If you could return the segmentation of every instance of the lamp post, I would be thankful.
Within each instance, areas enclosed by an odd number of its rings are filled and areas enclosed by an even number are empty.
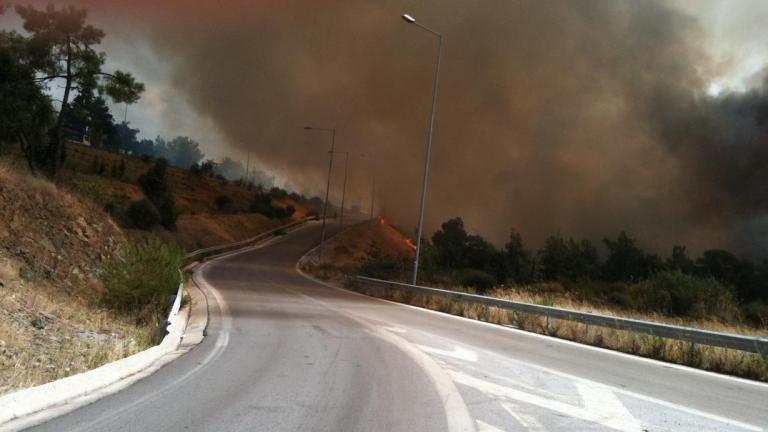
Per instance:
[[[401,17],[406,23],[411,24],[436,36],[438,40],[438,48],[434,82],[433,83],[432,108],[430,118],[428,138],[425,158],[420,201],[419,220],[417,234],[417,242],[411,283],[416,286],[418,274],[419,260],[422,239],[424,214],[427,185],[433,133],[435,119],[438,84],[440,67],[442,55],[443,35],[417,22],[412,16],[405,14]]]
[[[341,206],[340,226],[343,227],[344,218],[344,214],[345,196],[347,180],[348,168],[349,152],[331,152],[334,154],[345,154],[345,162],[344,175],[343,186]]]
[[[320,260],[322,260],[326,227],[326,219],[329,195],[330,182],[332,169],[335,144],[335,138],[336,128],[320,128],[305,126],[304,130],[316,130],[331,133],[331,147],[329,153],[329,167],[328,172],[326,192],[323,210],[322,222],[321,237],[319,248],[319,254]]]

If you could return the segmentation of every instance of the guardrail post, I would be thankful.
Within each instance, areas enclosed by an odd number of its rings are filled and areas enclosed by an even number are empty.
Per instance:
[[[545,330],[547,335],[550,335],[552,330],[551,319],[549,314],[546,314],[546,328]]]

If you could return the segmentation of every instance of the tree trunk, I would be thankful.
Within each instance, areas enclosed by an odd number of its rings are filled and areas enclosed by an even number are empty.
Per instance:
[[[27,161],[30,171],[33,175],[36,173],[35,166],[35,160],[34,162],[35,153],[34,149],[31,145],[26,136],[22,131],[18,137],[22,151]]]
[[[64,149],[63,126],[64,121],[72,84],[72,72],[71,67],[72,60],[71,43],[69,35],[67,41],[66,79],[64,93],[58,118],[56,123],[54,137],[53,135],[55,149],[53,158],[51,162],[51,175],[54,183],[58,185],[60,169],[62,164]]]

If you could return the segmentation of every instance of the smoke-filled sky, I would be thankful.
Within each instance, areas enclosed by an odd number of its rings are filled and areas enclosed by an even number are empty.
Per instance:
[[[768,3],[761,1],[514,0],[230,1],[115,2],[80,0],[91,9],[93,23],[105,29],[109,66],[131,71],[149,88],[141,102],[128,108],[128,119],[147,136],[184,134],[200,140],[209,156],[245,158],[247,152],[294,188],[320,194],[325,185],[329,135],[302,129],[306,125],[337,128],[336,150],[350,152],[350,198],[366,207],[375,172],[379,210],[407,228],[415,225],[436,54],[435,37],[399,19],[406,12],[446,36],[426,214],[428,233],[449,217],[462,216],[468,228],[502,244],[513,226],[533,248],[558,229],[565,235],[598,240],[625,230],[659,252],[667,253],[673,244],[685,244],[695,251],[711,247],[731,248],[755,256],[768,256],[768,88],[763,72],[768,61]],[[336,157],[331,197],[338,203],[343,172],[343,157]],[[122,107],[115,107],[116,117],[122,118]]]

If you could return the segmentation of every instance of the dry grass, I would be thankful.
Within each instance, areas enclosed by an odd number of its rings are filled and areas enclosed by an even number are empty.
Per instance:
[[[546,318],[536,315],[514,312],[497,308],[471,304],[435,297],[409,293],[403,290],[347,284],[353,289],[364,294],[487,322],[515,327],[520,329],[641,356],[736,376],[768,382],[768,359],[757,354],[735,350],[699,345],[681,341],[567,321],[553,319],[547,324]],[[732,333],[765,336],[767,332],[747,327],[731,326],[711,321],[689,321],[643,316],[634,313],[634,318],[647,319],[692,327],[704,328]],[[491,296],[532,303],[541,303],[540,299],[528,294],[497,290]],[[567,299],[556,299],[555,306],[583,310],[585,305],[574,303]],[[616,311],[605,308],[588,308],[590,312],[617,316]],[[339,279],[335,276],[328,279]],[[326,276],[329,271],[326,267]]]
[[[56,289],[54,285],[46,281],[41,281],[31,284],[14,277],[12,272],[15,262],[4,257],[0,277],[7,292],[0,299],[0,394],[27,387],[44,383],[85,371],[138,352],[151,346],[154,329],[149,327],[136,327],[130,319],[117,317],[82,297],[74,297]],[[43,318],[47,324],[44,329],[33,328],[30,321]]]
[[[28,175],[24,167],[0,164],[0,218],[4,223],[0,225],[0,394],[78,373],[144,349],[148,346],[153,330],[135,325],[132,319],[116,317],[97,305],[102,289],[97,277],[102,264],[124,240],[123,235],[102,210],[90,203],[59,189],[46,180]],[[35,328],[32,321],[45,320],[44,328]]]

